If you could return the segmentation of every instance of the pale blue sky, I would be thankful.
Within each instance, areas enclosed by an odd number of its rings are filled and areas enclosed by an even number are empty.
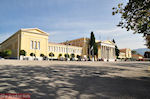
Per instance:
[[[137,48],[141,48],[145,47],[144,44],[145,42],[141,35],[137,34],[132,34],[132,32],[127,32],[127,31],[117,27],[116,26],[120,19],[120,17],[118,16],[112,16],[112,7],[117,6],[117,4],[123,1],[128,1],[126,0],[0,0],[0,42],[1,42],[17,31],[21,28],[38,28],[50,34],[49,41],[54,42],[60,42],[68,40],[70,40],[82,37],[90,37],[90,32],[93,31],[96,37],[96,39],[107,40],[107,39],[111,40],[111,39],[115,38],[119,48],[129,48],[133,49]]]

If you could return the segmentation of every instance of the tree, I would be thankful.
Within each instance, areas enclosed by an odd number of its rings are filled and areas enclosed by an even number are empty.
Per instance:
[[[30,53],[30,57],[31,55],[32,57],[36,55],[34,53]]]
[[[81,59],[81,56],[79,55],[77,55],[78,61],[82,60]]]
[[[136,54],[138,53],[134,50],[132,50],[131,52],[132,54]]]
[[[98,54],[98,48],[97,48],[97,45],[95,41],[95,37],[93,32],[91,32],[90,41],[89,41],[89,45],[91,50],[90,50],[90,52],[92,56],[92,52],[94,50],[94,55],[97,55]],[[92,50],[92,49],[94,49]]]
[[[82,56],[78,55],[77,54],[77,58],[80,58]]]
[[[71,58],[74,58],[75,56],[75,54],[73,52],[71,55]]]
[[[61,52],[58,57],[61,57],[62,56]]]
[[[147,50],[144,54],[145,59],[146,58],[150,58],[150,52],[148,51]]]
[[[49,54],[49,55],[51,58],[55,56],[52,52],[50,53]]]
[[[40,54],[40,57],[44,57],[45,55],[44,54]]]
[[[20,50],[20,55],[26,56],[26,51],[24,50]]]
[[[129,0],[129,1],[124,7],[122,3],[118,4],[118,5],[119,6],[111,8],[113,9],[113,10],[112,14],[114,15],[120,13],[121,15],[121,20],[117,26],[124,28],[128,29],[127,30],[127,31],[132,30],[135,32],[133,33],[142,33],[146,40],[146,44],[149,49],[150,47],[150,17],[149,19],[150,13],[150,0]]]
[[[70,57],[69,54],[65,54],[65,56],[64,54],[65,58],[69,58]]]
[[[120,53],[120,51],[115,43],[115,42],[114,38],[112,41],[115,45],[115,54],[117,58],[118,58],[118,57]]]
[[[3,58],[10,56],[12,53],[12,51],[8,49],[6,50],[5,50],[1,52],[0,51],[0,56]]]

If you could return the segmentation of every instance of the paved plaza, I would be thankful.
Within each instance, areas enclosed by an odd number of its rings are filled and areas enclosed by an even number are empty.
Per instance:
[[[150,63],[148,62],[92,62],[68,62],[60,61],[62,62],[56,61],[27,61],[7,60],[0,60],[0,93],[31,93],[31,99],[150,99]]]

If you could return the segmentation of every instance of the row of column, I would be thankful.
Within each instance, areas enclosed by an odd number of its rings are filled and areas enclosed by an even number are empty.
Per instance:
[[[103,46],[101,46],[101,58],[106,59],[114,59],[115,57],[115,48],[111,47]]]

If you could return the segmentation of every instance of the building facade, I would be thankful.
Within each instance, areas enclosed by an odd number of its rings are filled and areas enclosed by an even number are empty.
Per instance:
[[[82,58],[86,58],[84,59],[88,58],[88,53],[89,55],[88,51],[89,45],[88,47],[89,41],[91,39],[87,38],[83,38],[85,37],[77,39],[76,39],[64,42],[63,42],[59,44],[70,45],[80,47],[82,47],[82,56],[81,54]]]
[[[78,54],[80,57],[82,53],[82,47],[73,46],[69,45],[60,44],[56,43],[53,43],[49,42],[48,45],[48,53],[53,53],[54,55],[53,59],[59,59],[60,57],[60,53],[61,55],[61,57],[65,58],[65,54],[69,54],[69,55],[71,59],[71,54],[74,54],[76,61],[77,59]]]
[[[98,46],[98,59],[101,59],[105,61],[115,61],[116,57],[115,52],[115,45],[112,41],[106,40],[107,41],[103,41],[97,42]]]
[[[132,58],[132,56],[131,49],[127,48],[123,48],[125,49],[119,49],[120,51],[119,57],[117,57],[123,59],[128,58]]]
[[[11,36],[6,40],[0,44],[0,51],[6,50],[9,49],[12,51],[12,55],[8,58],[12,58],[19,59],[20,57],[19,53],[21,49],[26,51],[26,55],[25,57],[29,59],[31,59],[34,57],[30,54],[34,54],[36,59],[41,59],[41,55],[47,56],[48,58],[59,59],[61,55],[61,57],[65,58],[65,54],[68,54],[70,57],[73,53],[75,57],[76,60],[78,55],[82,57],[80,58],[87,59],[92,57],[89,52],[90,49],[89,44],[90,39],[88,38],[81,38],[61,43],[56,43],[48,42],[48,38],[49,34],[37,28],[30,28],[28,29],[21,29]],[[101,60],[99,59],[106,61],[113,61],[116,59],[115,54],[115,45],[113,42],[109,41],[96,41],[96,42],[98,46],[98,53],[95,58],[95,60]],[[55,55],[52,57],[48,54],[52,53]]]
[[[98,55],[96,56],[96,60],[112,61],[115,61],[116,58],[115,53],[115,45],[112,41],[106,40],[108,41],[100,41],[96,40],[96,42],[98,46]],[[86,58],[84,59],[88,58],[88,56],[92,57],[92,55],[90,55],[89,51],[90,47],[88,46],[89,44],[89,40],[91,39],[87,38],[81,38],[77,39],[74,40],[68,41],[61,43],[62,44],[68,44],[70,45],[82,47],[82,58]]]
[[[40,58],[41,54],[42,54],[48,57],[50,52],[54,53],[54,58],[57,58],[60,53],[64,54],[67,53],[67,49],[65,48],[68,48],[68,54],[74,53],[76,55],[74,56],[81,55],[82,51],[82,48],[80,47],[65,45],[63,45],[51,43],[48,42],[48,38],[49,34],[37,28],[32,28],[28,29],[21,29],[7,39],[5,41],[0,44],[0,51],[7,50],[5,49],[10,49],[12,51],[12,55],[9,57],[16,59],[20,57],[19,53],[21,49],[26,51],[26,57],[30,59],[31,57],[31,53],[34,53],[36,58]]]

